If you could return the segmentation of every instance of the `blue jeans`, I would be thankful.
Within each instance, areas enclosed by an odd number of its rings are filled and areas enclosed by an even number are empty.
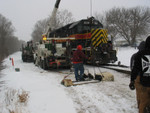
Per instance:
[[[84,68],[83,63],[76,63],[78,64],[73,64],[74,68],[75,77],[77,81],[80,80],[82,80],[84,72]],[[80,75],[79,73],[80,70]]]

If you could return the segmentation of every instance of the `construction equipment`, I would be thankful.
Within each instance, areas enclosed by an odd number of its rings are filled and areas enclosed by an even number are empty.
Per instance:
[[[32,41],[28,41],[26,46],[24,47],[22,44],[22,58],[23,62],[33,62],[33,56],[34,50]]]
[[[42,68],[46,70],[47,69],[52,68],[56,68],[54,69],[61,67],[63,67],[70,68],[71,64],[70,58],[70,54],[68,50],[69,50],[69,40],[66,38],[61,39],[57,38],[58,39],[52,38],[51,38],[47,39],[48,40],[42,42],[42,43],[37,45],[37,49],[34,54],[34,57],[35,65],[39,65]]]
[[[56,2],[53,10],[48,24],[45,32],[43,35],[45,37],[47,37],[51,31],[55,29],[55,27],[56,15],[58,10],[59,4],[61,0],[56,0]]]
[[[52,14],[50,18],[49,23],[45,32],[42,36],[43,38],[43,40],[37,45],[36,46],[37,49],[34,55],[34,60],[36,65],[40,65],[40,67],[44,69],[53,68],[65,67],[69,67],[71,66],[69,48],[70,50],[70,45],[69,41],[70,39],[66,37],[62,38],[48,37],[50,32],[55,29],[55,25],[54,25],[56,18],[56,14],[59,6],[60,0],[56,0],[56,1]]]

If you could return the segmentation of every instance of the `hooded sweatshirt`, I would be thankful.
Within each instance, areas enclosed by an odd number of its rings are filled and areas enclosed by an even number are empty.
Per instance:
[[[150,36],[148,37],[147,38],[145,44],[145,46],[144,50],[138,51],[135,57],[134,65],[132,70],[131,73],[131,81],[135,81],[136,77],[139,75],[140,77],[140,81],[142,85],[146,87],[150,87]]]
[[[150,49],[150,36],[148,36],[146,40],[145,47],[146,49]]]
[[[131,58],[130,61],[130,65],[131,71],[133,69],[134,65],[135,55],[136,57],[137,53],[134,53]],[[140,51],[141,51],[145,49],[145,41],[143,41],[139,44],[138,49]]]

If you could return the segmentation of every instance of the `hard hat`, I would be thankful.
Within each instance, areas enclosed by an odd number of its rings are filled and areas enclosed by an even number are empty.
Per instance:
[[[77,48],[78,50],[82,50],[82,45],[78,45]]]

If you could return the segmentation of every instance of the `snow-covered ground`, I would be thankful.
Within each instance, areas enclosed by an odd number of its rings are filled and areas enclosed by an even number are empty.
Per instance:
[[[130,66],[130,59],[132,55],[138,51],[138,49],[127,47],[125,48],[117,48],[117,53],[118,61],[121,61],[121,64],[128,66]]]
[[[0,113],[59,113],[137,113],[138,111],[136,101],[136,97],[135,90],[131,91],[128,86],[130,80],[129,75],[122,74],[115,71],[110,70],[102,68],[91,66],[85,66],[85,69],[88,69],[92,74],[95,69],[98,73],[100,69],[103,72],[107,71],[113,74],[115,79],[113,82],[103,81],[103,82],[81,85],[77,86],[65,87],[62,85],[60,83],[63,78],[70,70],[58,70],[58,72],[54,71],[45,71],[38,67],[37,67],[32,63],[23,63],[21,59],[21,52],[18,52],[5,59],[3,65],[6,65],[6,68],[1,72],[0,79]],[[131,55],[137,51],[133,48],[119,48],[117,53],[118,59],[123,64],[129,66],[130,64],[130,59]],[[10,57],[14,59],[15,66],[13,67],[11,63]],[[15,72],[15,68],[20,68],[20,72]],[[20,97],[24,97],[22,102]],[[74,76],[73,74],[69,76]]]

